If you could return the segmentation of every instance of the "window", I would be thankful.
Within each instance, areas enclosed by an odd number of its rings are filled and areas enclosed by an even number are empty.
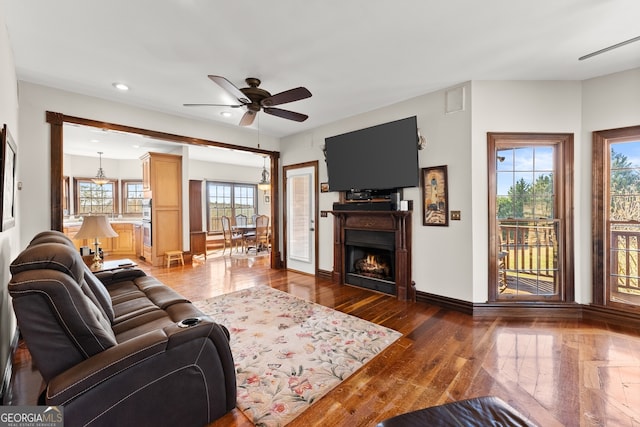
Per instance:
[[[489,155],[489,201],[490,211],[489,226],[490,256],[489,301],[573,301],[572,268],[570,245],[572,225],[571,212],[572,194],[572,134],[506,134],[488,133]]]
[[[90,178],[74,178],[75,202],[75,211],[76,215],[84,215],[92,213],[98,213],[113,214],[118,212],[117,199],[117,190],[116,181],[112,180],[103,185],[98,185],[92,182]]]
[[[141,215],[142,211],[142,201],[144,197],[142,181],[122,181],[123,207],[123,215],[130,214]]]
[[[62,204],[63,214],[65,217],[70,215],[70,197],[69,193],[70,189],[69,184],[69,177],[67,176],[63,176],[62,191]]]
[[[592,211],[594,235],[593,254],[593,296],[594,304],[626,309],[640,312],[640,273],[639,269],[640,253],[640,126],[593,132],[593,186],[594,202]]]
[[[244,184],[217,182],[207,182],[208,232],[222,232],[220,217],[227,216],[233,219],[236,215],[243,214],[248,217],[248,222],[252,223],[254,215],[257,215],[257,186],[252,184]]]

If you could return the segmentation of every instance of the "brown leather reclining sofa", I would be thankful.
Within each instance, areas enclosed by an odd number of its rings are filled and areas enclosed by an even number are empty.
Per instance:
[[[65,426],[153,425],[158,426],[202,426],[220,417],[236,406],[236,378],[227,329],[206,316],[173,290],[139,269],[121,269],[93,274],[71,242],[63,233],[48,231],[37,234],[29,245],[10,265],[12,276],[9,286],[20,332],[46,384],[38,404],[53,406],[63,405]]]

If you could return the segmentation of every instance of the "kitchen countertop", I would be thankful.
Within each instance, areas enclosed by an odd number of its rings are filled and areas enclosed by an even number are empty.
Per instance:
[[[109,223],[114,224],[124,224],[128,223],[137,224],[142,224],[142,218],[116,218],[114,219],[109,219]],[[64,226],[78,226],[82,225],[82,220],[76,218],[72,220],[65,220],[63,223]]]

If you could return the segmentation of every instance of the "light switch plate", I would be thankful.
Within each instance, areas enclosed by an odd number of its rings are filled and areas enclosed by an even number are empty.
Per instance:
[[[451,211],[450,216],[451,220],[461,220],[461,211]]]

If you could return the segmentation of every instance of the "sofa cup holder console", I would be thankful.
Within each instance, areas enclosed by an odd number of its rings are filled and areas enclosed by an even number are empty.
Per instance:
[[[178,326],[182,328],[188,328],[197,325],[201,323],[202,319],[198,317],[192,317],[184,319],[177,323]]]

